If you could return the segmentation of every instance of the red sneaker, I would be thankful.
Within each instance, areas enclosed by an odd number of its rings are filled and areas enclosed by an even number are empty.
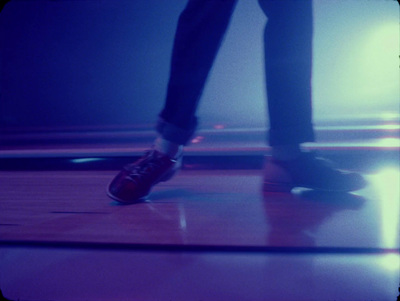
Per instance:
[[[122,203],[133,203],[142,201],[148,196],[153,186],[160,182],[166,181],[172,178],[176,172],[180,169],[182,161],[182,156],[176,159],[172,159],[166,155],[155,150],[152,150],[147,152],[142,158],[131,164],[126,165],[117,175],[112,181],[108,187],[107,195],[111,198]]]

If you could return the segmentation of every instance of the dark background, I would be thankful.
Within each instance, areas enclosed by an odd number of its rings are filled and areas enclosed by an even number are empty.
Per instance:
[[[187,1],[180,0],[14,0],[7,4],[0,14],[0,98],[0,124],[2,129],[15,128],[59,128],[66,127],[97,128],[152,127],[163,104],[168,77],[170,56],[177,19]],[[398,5],[396,1],[372,0],[317,0],[315,4],[314,81],[314,106],[316,123],[340,123],[371,118],[392,118],[398,114],[398,52]],[[265,127],[264,77],[263,73],[262,32],[266,19],[255,0],[240,1],[205,91],[199,111],[201,126],[206,127],[218,124],[232,124],[243,127]]]

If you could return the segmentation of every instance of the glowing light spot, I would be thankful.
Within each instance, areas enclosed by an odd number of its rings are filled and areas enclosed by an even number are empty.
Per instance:
[[[358,75],[360,80],[360,91],[364,91],[364,96],[374,96],[378,97],[389,93],[395,97],[398,96],[399,87],[398,84],[398,65],[399,43],[399,28],[398,24],[393,22],[394,23],[385,23],[371,30],[370,34],[365,41],[359,56],[360,62],[359,60],[360,67]]]
[[[376,177],[374,184],[376,190],[380,201],[381,233],[381,245],[385,248],[398,248],[399,238],[399,226],[400,194],[400,190],[399,186],[400,180],[400,173],[398,169],[388,168],[381,171]]]
[[[198,136],[194,138],[190,141],[194,144],[199,143],[203,141],[204,139],[204,137],[202,136]]]
[[[188,230],[187,229],[187,224],[185,210],[183,205],[181,203],[179,206],[179,215],[180,229],[184,231]]]
[[[380,127],[380,128],[386,130],[390,130],[395,131],[400,129],[400,126],[396,124],[386,124],[381,126]]]
[[[386,255],[385,255],[381,258],[379,260],[382,267],[390,271],[397,271],[399,270],[400,262],[400,258],[399,254],[388,254]]]
[[[381,118],[385,121],[397,121],[397,123],[400,119],[400,114],[395,112],[382,112],[380,115]]]
[[[225,125],[219,124],[215,125],[214,124],[214,129],[224,129],[225,127]]]
[[[384,137],[386,138],[379,139],[377,143],[377,146],[381,147],[394,148],[400,148],[400,140],[399,138],[391,137]]]
[[[386,115],[386,117],[391,117],[398,116],[399,112],[397,103],[399,92],[399,26],[397,22],[390,21],[379,24],[371,24],[370,28],[364,30],[362,34],[349,37],[349,43],[343,44],[337,52],[338,53],[336,66],[332,70],[332,74],[331,83],[327,89],[325,97],[330,97],[335,99],[335,103],[350,109],[358,110],[362,106],[363,110],[380,108],[381,110],[386,104],[394,108],[393,115]],[[323,86],[325,83],[318,83]],[[335,86],[335,90],[331,89]]]

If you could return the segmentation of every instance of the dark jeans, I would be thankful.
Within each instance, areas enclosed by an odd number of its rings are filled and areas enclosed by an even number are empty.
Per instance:
[[[265,29],[265,65],[269,120],[270,120],[269,141],[270,146],[278,145],[295,144],[314,140],[312,121],[311,92],[312,35],[313,31],[312,0],[259,0],[259,4],[269,19]],[[165,105],[160,115],[157,130],[163,138],[179,144],[187,144],[196,130],[197,124],[196,110],[209,73],[227,28],[237,0],[190,0],[180,16],[177,28],[172,56],[170,77]]]

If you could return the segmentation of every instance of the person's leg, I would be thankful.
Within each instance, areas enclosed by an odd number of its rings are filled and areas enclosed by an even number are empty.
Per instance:
[[[165,105],[159,117],[157,128],[159,136],[154,143],[153,149],[136,162],[128,165],[113,179],[108,188],[108,196],[120,202],[129,203],[138,202],[147,196],[154,185],[160,182],[170,179],[180,167],[182,150],[183,146],[187,144],[192,136],[197,126],[196,109],[210,70],[227,28],[237,0],[190,0],[180,16],[177,28],[171,62],[171,69]]]
[[[157,129],[162,138],[177,144],[187,144],[194,132],[197,125],[196,110],[209,73],[227,28],[237,0],[190,0],[179,19],[174,44],[171,62],[171,69],[165,105],[160,115]]]
[[[312,124],[311,87],[312,55],[313,21],[312,0],[259,0],[260,5],[268,18],[264,36],[265,46],[265,68],[270,128],[269,133],[269,143],[272,147],[277,146],[299,144],[305,142],[310,142],[314,140],[314,136]]]
[[[359,175],[354,173],[342,172],[331,167],[324,161],[311,154],[303,152],[300,147],[301,143],[314,141],[314,133],[312,123],[311,87],[312,55],[313,21],[312,6],[312,0],[259,0],[260,6],[267,15],[268,20],[265,30],[265,69],[270,127],[269,140],[273,155],[268,160],[265,167],[264,184],[264,191],[289,191],[295,187],[303,187],[320,190],[333,191],[350,191],[359,189],[365,186],[365,180]]]

